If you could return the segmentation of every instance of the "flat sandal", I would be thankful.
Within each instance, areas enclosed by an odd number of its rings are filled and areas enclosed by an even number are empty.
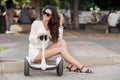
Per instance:
[[[73,71],[75,72],[86,73],[93,73],[93,71],[92,71],[89,69],[88,69],[84,72],[82,71],[84,67],[83,65],[82,68],[77,68]]]
[[[69,66],[71,67],[66,67],[68,71],[72,71],[71,68],[72,70],[73,65]]]

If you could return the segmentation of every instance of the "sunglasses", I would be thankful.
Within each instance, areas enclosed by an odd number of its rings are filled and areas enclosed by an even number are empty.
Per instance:
[[[50,17],[52,15],[48,13],[44,11],[43,10],[43,14],[47,16],[48,17]]]

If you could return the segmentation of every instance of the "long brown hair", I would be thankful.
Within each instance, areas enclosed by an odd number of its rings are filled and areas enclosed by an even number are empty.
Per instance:
[[[48,23],[48,27],[50,31],[50,33],[52,37],[51,41],[56,42],[57,42],[59,35],[59,30],[60,22],[60,18],[57,11],[56,7],[52,6],[47,6],[44,10],[45,12],[46,9],[50,9],[52,12],[51,18],[49,22]]]

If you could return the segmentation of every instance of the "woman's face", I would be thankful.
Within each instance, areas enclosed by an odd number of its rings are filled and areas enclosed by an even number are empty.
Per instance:
[[[50,20],[52,15],[52,11],[49,9],[45,9],[47,10],[43,11],[43,20],[45,20],[49,21]]]

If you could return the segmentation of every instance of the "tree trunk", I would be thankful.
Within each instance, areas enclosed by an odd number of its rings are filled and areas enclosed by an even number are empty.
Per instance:
[[[76,31],[77,30],[79,29],[79,21],[78,10],[78,6],[79,0],[74,0],[74,5],[73,14],[74,12],[73,19],[74,20],[73,23]]]
[[[74,4],[73,6],[73,0],[70,0],[70,10],[71,20],[71,24],[69,25],[70,27],[70,29],[74,29],[75,28],[74,25],[74,20],[73,16],[74,16],[73,8]]]
[[[31,0],[32,3],[35,7],[36,15],[36,19],[40,19],[40,1],[42,0]]]
[[[58,10],[60,6],[59,4],[59,0],[55,0],[57,8]]]

